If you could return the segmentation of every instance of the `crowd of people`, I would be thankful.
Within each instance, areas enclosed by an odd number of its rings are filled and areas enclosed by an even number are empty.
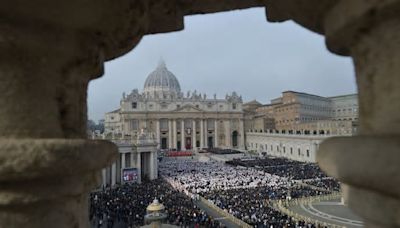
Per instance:
[[[165,159],[159,166],[160,173],[174,188],[179,189],[189,194],[198,194],[234,216],[255,227],[313,227],[313,224],[306,224],[303,220],[300,224],[276,210],[271,204],[271,200],[281,200],[313,196],[327,194],[332,191],[337,191],[338,189],[333,179],[326,179],[326,175],[315,165],[307,163],[303,163],[279,158],[236,160],[225,163],[214,161],[202,162],[195,159],[172,159]]]
[[[224,163],[213,161],[204,162],[193,159],[181,159],[165,158],[159,166],[160,174],[173,186],[178,189],[186,191],[190,193],[197,194],[214,190],[227,190],[233,188],[245,188],[261,186],[273,186],[287,183],[286,182],[286,178],[281,178],[277,176],[269,174],[263,171],[252,169],[254,168],[244,168],[225,165]]]
[[[290,195],[291,193],[294,198],[318,194],[317,191],[303,187],[294,187],[291,189],[281,187],[275,188],[267,187],[263,186],[263,187],[250,188],[246,189],[240,189],[220,190],[209,192],[204,194],[204,197],[208,199],[221,208],[227,211],[231,214],[245,222],[255,227],[263,227],[267,228],[272,227],[308,227],[306,226],[300,226],[291,218],[281,213],[272,206],[271,200],[284,199]],[[310,224],[302,224],[305,225],[312,225]]]
[[[192,200],[185,194],[171,187],[168,183],[161,179],[151,181],[140,184],[127,184],[114,188],[108,188],[91,193],[90,198],[90,219],[92,223],[92,227],[101,228],[126,227],[130,228],[137,227],[144,225],[144,218],[147,206],[156,198],[165,206],[168,217],[166,223],[176,225],[182,227],[213,227],[211,228],[224,227],[219,222],[214,220],[194,204]]]
[[[214,161],[200,161],[193,157],[164,157],[159,164],[159,173],[161,178],[139,184],[127,184],[113,188],[107,188],[94,192],[90,196],[90,216],[93,227],[105,228],[122,227],[117,225],[122,223],[124,227],[137,227],[143,225],[147,206],[156,198],[165,205],[168,214],[167,223],[183,227],[224,227],[221,223],[214,220],[198,207],[191,197],[201,196],[234,216],[255,227],[316,227],[303,221],[297,222],[275,209],[272,205],[272,200],[281,200],[320,195],[339,190],[339,182],[325,175],[315,164],[303,163],[282,158],[274,158],[233,160],[226,163]]]
[[[235,166],[253,167],[259,170],[263,170],[264,172],[295,180],[300,180],[322,178],[326,178],[327,176],[319,167],[317,164],[300,162],[291,160],[284,158],[276,158],[268,157],[261,159],[236,159],[232,161],[228,161],[227,164]]]
[[[328,178],[319,178],[305,181],[306,184],[314,186],[325,190],[330,192],[335,191],[340,191],[340,185],[338,181],[330,177],[326,177]]]
[[[208,147],[207,152],[215,154],[238,154],[243,153],[237,150],[231,149],[214,148],[209,148]]]

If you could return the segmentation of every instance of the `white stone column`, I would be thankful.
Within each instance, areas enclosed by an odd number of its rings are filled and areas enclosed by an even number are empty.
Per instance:
[[[177,146],[177,126],[176,119],[173,119],[173,127],[172,140],[173,144],[172,142],[173,148],[178,149]]]
[[[200,148],[204,148],[205,147],[204,144],[204,119],[201,119],[200,122]]]
[[[218,147],[219,145],[218,139],[219,141],[218,133],[219,135],[218,128],[218,121],[220,120],[216,119],[215,118],[214,127],[214,147]]]
[[[111,186],[114,186],[116,183],[116,177],[117,179],[116,171],[117,173],[116,166],[116,162],[114,162],[112,163],[111,172]]]
[[[225,127],[225,145],[229,148],[233,147],[231,145],[231,130],[230,121],[229,119],[224,121]]]
[[[173,146],[173,134],[172,125],[172,121],[170,118],[168,121],[168,148],[172,148]]]
[[[103,168],[102,171],[102,187],[106,186],[107,182],[107,178],[106,180],[107,174],[106,175],[107,168]]]
[[[137,159],[136,163],[137,163],[136,167],[138,172],[138,183],[141,183],[141,175],[142,171],[141,166],[141,154],[139,151],[137,154]]]
[[[134,152],[131,152],[130,155],[130,167],[135,167],[135,164],[134,161],[135,163],[134,158]]]
[[[120,170],[118,170],[116,171],[120,173],[120,183],[123,183],[124,182],[122,172],[123,170],[126,166],[126,160],[125,153],[121,153],[121,166]]]
[[[192,122],[192,150],[194,151],[196,147],[196,119],[193,119]]]
[[[125,153],[121,153],[121,169],[127,168],[126,167],[126,157]]]
[[[154,179],[154,161],[153,163],[154,157],[154,152],[150,152],[150,159],[149,163],[150,167],[149,179],[152,180]]]
[[[156,135],[157,149],[160,149],[161,145],[160,144],[160,119],[156,119]]]
[[[240,119],[239,122],[239,132],[240,136],[239,141],[239,147],[240,149],[244,149],[245,147],[245,136],[244,127],[244,123],[243,119]]]
[[[185,146],[185,133],[184,129],[185,131],[184,124],[184,119],[182,119],[181,122],[181,149],[180,147],[181,151],[184,151],[186,149]]]

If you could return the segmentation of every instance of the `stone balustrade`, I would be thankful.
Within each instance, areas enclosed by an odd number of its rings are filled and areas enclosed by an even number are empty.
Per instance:
[[[50,1],[4,0],[0,8],[0,50],[0,92],[0,136],[0,227],[88,227],[87,194],[99,180],[101,168],[110,164],[115,157],[117,148],[107,141],[91,141],[86,139],[86,96],[88,82],[102,75],[104,61],[115,59],[133,49],[144,35],[183,29],[183,15],[208,13],[259,6],[267,6],[267,20],[274,22],[290,20],[325,36],[328,49],[333,53],[352,56],[355,66],[360,108],[359,117],[359,135],[345,138],[336,137],[325,141],[321,146],[318,155],[318,161],[323,169],[344,183],[345,200],[352,209],[364,218],[366,227],[400,227],[400,182],[399,178],[400,166],[400,114],[400,63],[400,0],[223,0],[219,1],[203,0],[108,0],[102,1],[90,0]]]

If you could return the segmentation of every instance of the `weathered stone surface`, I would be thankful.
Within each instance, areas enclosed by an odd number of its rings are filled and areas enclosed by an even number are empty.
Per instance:
[[[340,178],[340,180],[350,185],[373,190],[384,194],[399,198],[400,200],[400,177],[399,173],[400,155],[399,151],[400,145],[400,136],[357,136],[353,137],[336,137],[328,139],[321,144],[317,159],[323,170],[329,174]]]
[[[0,25],[0,93],[0,203],[0,227],[87,227],[87,192],[98,180],[98,170],[107,165],[117,150],[107,143],[85,141],[86,93],[88,81],[101,75],[104,61],[119,57],[135,47],[143,35],[183,29],[183,15],[207,13],[267,5],[267,16],[270,21],[292,20],[311,30],[325,35],[328,48],[334,53],[352,56],[355,62],[360,103],[360,138],[328,140],[321,148],[319,159],[323,168],[349,186],[347,199],[349,206],[365,218],[367,227],[399,227],[399,166],[397,152],[400,148],[397,142],[400,129],[400,95],[399,62],[400,45],[399,0],[351,0],[223,0],[219,1],[203,0],[162,0],[129,0],[113,1],[79,0],[63,1],[41,0],[33,1],[15,0],[2,2],[0,9],[1,20]]]

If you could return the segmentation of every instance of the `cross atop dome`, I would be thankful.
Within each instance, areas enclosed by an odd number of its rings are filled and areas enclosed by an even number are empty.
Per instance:
[[[157,68],[166,68],[166,64],[163,58],[161,57],[160,57]]]

